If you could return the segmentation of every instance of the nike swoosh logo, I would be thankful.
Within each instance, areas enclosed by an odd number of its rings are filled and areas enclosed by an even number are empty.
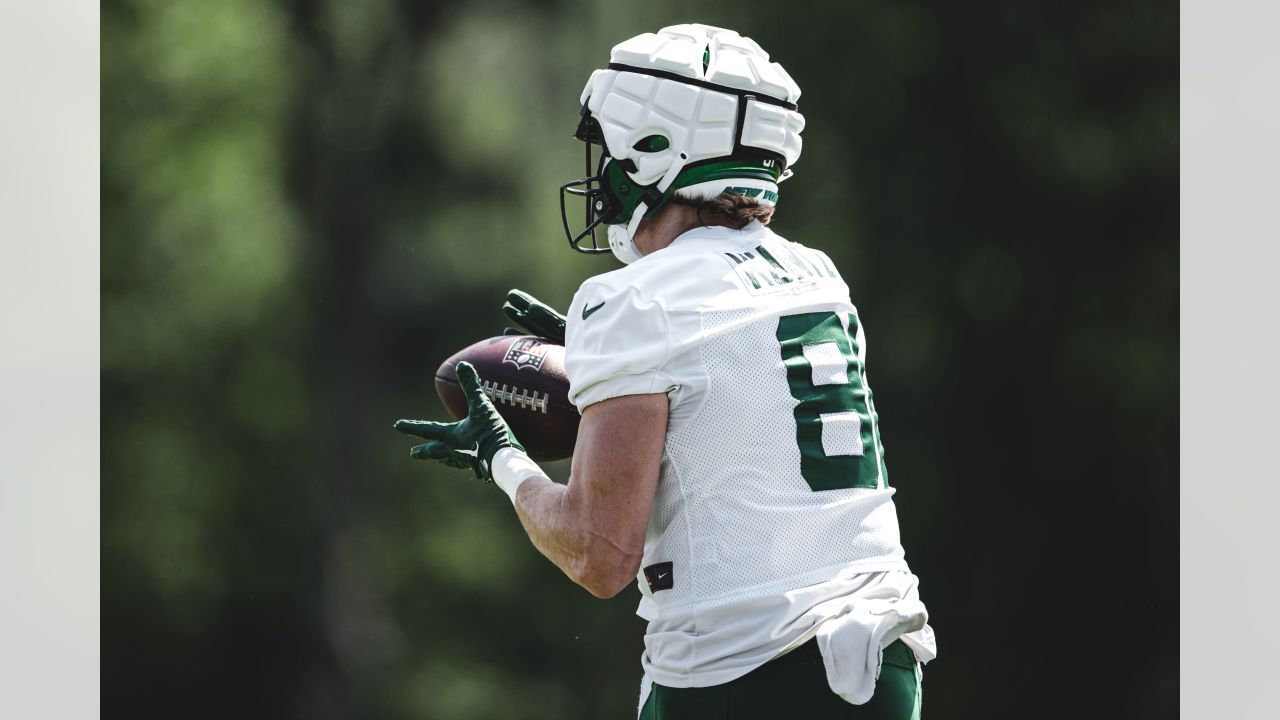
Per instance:
[[[603,307],[606,301],[603,301],[596,306],[588,308],[585,305],[582,312],[582,319],[585,320],[591,315]]]

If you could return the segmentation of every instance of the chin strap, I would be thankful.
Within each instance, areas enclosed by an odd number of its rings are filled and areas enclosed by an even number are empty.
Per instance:
[[[628,226],[619,225],[608,225],[608,232],[609,246],[614,256],[626,266],[643,257],[635,246]]]
[[[630,264],[643,256],[635,245],[634,237],[640,223],[651,208],[650,202],[651,198],[655,208],[682,170],[688,161],[688,155],[682,151],[676,160],[656,185],[651,187],[637,205],[627,226],[615,225],[608,226],[610,247],[617,259],[625,264]]]

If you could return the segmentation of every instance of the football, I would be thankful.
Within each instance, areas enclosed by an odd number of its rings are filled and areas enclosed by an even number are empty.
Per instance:
[[[464,360],[475,367],[483,388],[518,440],[535,461],[559,460],[572,456],[580,418],[578,411],[568,400],[569,383],[564,369],[564,348],[545,339],[524,335],[508,335],[486,339],[460,350],[442,363],[436,372],[435,385],[438,394],[451,416],[457,421],[466,416],[467,405],[456,375],[456,364]]]

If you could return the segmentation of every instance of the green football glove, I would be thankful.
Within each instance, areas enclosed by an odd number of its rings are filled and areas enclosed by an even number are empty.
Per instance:
[[[519,327],[505,329],[504,335],[518,335],[529,334],[548,339],[559,345],[564,345],[566,320],[565,316],[528,294],[517,289],[512,289],[508,294],[503,310],[510,320]]]
[[[415,458],[435,460],[456,468],[469,468],[480,478],[493,481],[491,466],[494,455],[502,448],[511,447],[524,451],[523,447],[516,439],[483,390],[475,369],[470,363],[460,362],[456,368],[459,384],[467,400],[468,415],[460,422],[448,423],[401,419],[394,424],[396,430],[431,441],[411,448],[410,455]]]

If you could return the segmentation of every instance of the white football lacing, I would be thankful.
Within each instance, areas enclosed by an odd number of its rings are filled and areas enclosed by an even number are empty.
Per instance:
[[[547,414],[549,402],[549,393],[540,394],[537,390],[531,391],[512,385],[502,384],[492,381],[482,381],[482,388],[491,401]]]

